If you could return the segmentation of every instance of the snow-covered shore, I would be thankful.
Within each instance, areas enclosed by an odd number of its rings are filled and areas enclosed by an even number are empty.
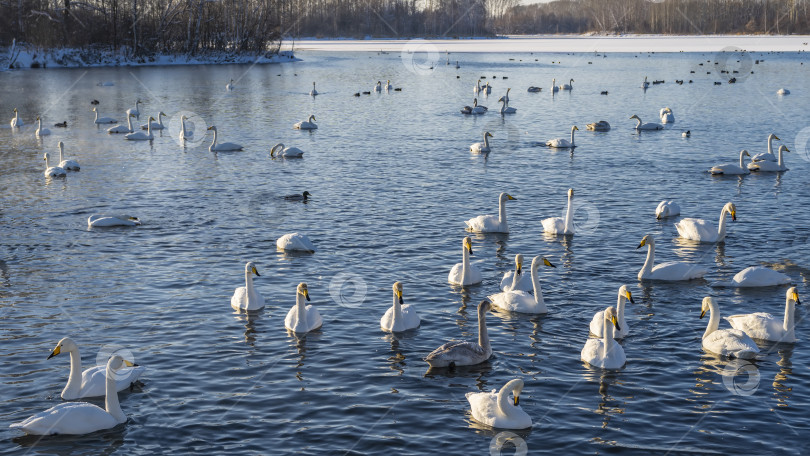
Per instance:
[[[155,66],[178,65],[219,64],[262,64],[292,62],[302,60],[295,57],[292,51],[282,51],[276,54],[256,55],[221,53],[211,53],[197,56],[175,55],[160,55],[138,58],[131,58],[124,55],[107,51],[63,48],[50,50],[34,48],[26,45],[17,45],[0,50],[0,71],[8,69],[102,67],[123,66]]]
[[[810,35],[703,35],[699,36],[661,35],[590,35],[558,35],[506,36],[495,39],[476,38],[458,39],[368,39],[362,40],[340,39],[310,39],[296,40],[295,46],[297,50],[340,52],[359,51],[380,52],[399,52],[410,48],[414,52],[446,51],[453,52],[717,52],[727,48],[738,48],[750,52],[789,51],[793,52],[810,50]]]

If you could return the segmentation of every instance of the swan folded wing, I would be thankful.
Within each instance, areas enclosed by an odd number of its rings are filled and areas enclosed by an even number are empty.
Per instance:
[[[749,267],[737,273],[732,280],[732,285],[739,287],[760,287],[778,285],[790,283],[790,277],[784,274],[765,267],[755,266],[757,267]]]
[[[493,426],[498,415],[499,414],[497,406],[497,392],[493,390],[492,392],[476,392],[478,393],[469,392],[465,395],[470,405],[472,417],[477,421],[486,425]]]
[[[307,325],[309,331],[316,330],[322,326],[322,318],[318,310],[311,305],[306,305],[307,315]]]
[[[714,331],[703,339],[703,347],[709,351],[714,353],[731,357],[744,358],[752,358],[760,351],[751,338],[741,331],[736,329],[724,329]]]
[[[551,233],[561,233],[565,231],[565,226],[564,219],[560,217],[552,217],[541,220],[544,231]]]
[[[481,346],[476,343],[467,341],[451,341],[441,346],[429,354],[424,360],[434,367],[446,367],[452,364],[459,366],[474,365],[482,362],[489,358],[489,354]]]
[[[106,366],[100,365],[86,369],[82,374],[81,388],[78,396],[79,398],[90,397],[98,397],[106,395]],[[137,380],[146,368],[142,366],[135,366],[133,367],[123,367],[115,372],[116,391],[122,391],[130,387],[131,384]]]
[[[569,145],[567,140],[562,138],[556,138],[547,141],[546,144],[549,147],[566,147]]]
[[[247,302],[248,298],[247,294],[246,287],[239,287],[235,289],[234,294],[231,299],[231,306],[236,309],[243,309],[247,307]]]
[[[10,424],[10,428],[20,429],[30,434],[41,435],[53,435],[68,434],[72,435],[85,434],[99,430],[111,428],[119,424],[112,416],[104,410],[94,405],[82,402],[63,403],[33,415],[22,422]]]
[[[581,351],[581,360],[593,365],[598,366],[601,355],[603,342],[601,339],[590,338],[586,342]]]
[[[684,218],[674,225],[681,237],[693,240],[706,240],[717,235],[717,226],[712,224],[705,220],[692,218]]]
[[[521,274],[521,277],[515,289],[516,290],[531,291],[533,287],[531,276],[527,274]],[[504,291],[508,291],[512,290],[512,283],[515,272],[513,271],[507,271],[504,275],[502,279],[500,284],[500,288]]]
[[[500,223],[498,217],[490,215],[481,215],[465,221],[465,223],[470,231],[479,232],[491,231],[500,229]]]
[[[652,271],[649,277],[644,277],[646,278],[656,280],[689,280],[703,277],[708,271],[705,267],[692,264],[680,262],[666,262],[655,266]]]
[[[401,306],[402,320],[397,320],[396,325],[394,323],[394,310],[393,306],[388,309],[381,320],[381,327],[384,329],[395,332],[400,331],[404,331],[418,327],[420,324],[420,319],[414,308],[409,305],[405,304]]]
[[[729,316],[725,318],[731,324],[732,328],[743,332],[750,337],[754,339],[769,340],[779,340],[784,334],[783,321],[768,313],[760,312],[755,313]]]
[[[534,296],[528,292],[520,290],[512,290],[494,294],[488,297],[493,305],[508,311],[514,312],[535,313],[538,311],[538,304],[535,300]],[[544,307],[542,310],[545,311]]]

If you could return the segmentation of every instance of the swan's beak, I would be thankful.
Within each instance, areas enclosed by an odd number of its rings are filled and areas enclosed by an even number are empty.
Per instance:
[[[256,267],[254,265],[252,268],[253,275],[254,274],[258,277],[260,277],[260,274],[258,272]]]
[[[633,299],[632,295],[630,291],[627,291],[626,294],[627,299],[633,304],[635,304],[635,303]]]
[[[212,130],[213,128],[213,126],[209,127],[208,126],[207,130]]]
[[[60,354],[61,350],[61,346],[57,346],[48,357],[47,359],[50,359],[55,356]]]
[[[801,303],[799,299],[798,293],[796,292],[793,293],[793,298],[795,301],[797,305],[801,305]]]
[[[780,140],[780,138],[778,138],[778,137],[774,135],[774,139],[776,140]],[[16,112],[16,109],[15,110]]]
[[[129,367],[133,367],[138,366],[130,361],[124,360],[123,361],[124,366]]]
[[[618,323],[617,318],[614,314],[611,318],[611,321],[615,327],[618,331],[621,331],[621,329]]]
[[[518,275],[520,275],[522,270],[522,264],[520,263],[519,262],[516,266],[516,271]]]
[[[551,263],[550,262],[550,261],[544,258],[543,260],[545,265],[547,266],[556,268],[556,266]]]
[[[702,311],[699,318],[702,319],[704,316],[706,312],[706,310],[702,310]]]
[[[637,249],[642,247],[646,245],[646,241],[644,240],[642,240],[637,248]]]
[[[309,300],[310,302],[310,296],[309,298],[308,290],[304,290],[303,293],[303,294],[308,302]]]
[[[519,406],[519,395],[515,395],[514,398],[514,404],[515,406]]]
[[[736,221],[736,212],[737,211],[733,210],[731,211],[732,221]]]
[[[402,296],[402,291],[398,290],[397,289],[396,293],[400,304],[403,304],[404,302]]]
[[[511,196],[512,195],[507,195],[507,199],[510,200],[515,200],[517,199]]]

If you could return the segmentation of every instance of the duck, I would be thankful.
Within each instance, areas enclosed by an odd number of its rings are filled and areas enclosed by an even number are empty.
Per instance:
[[[801,305],[796,287],[791,287],[786,291],[785,316],[781,319],[768,313],[760,312],[748,314],[733,315],[725,318],[731,325],[733,329],[742,331],[752,339],[767,340],[767,341],[785,343],[793,343],[797,341],[794,329],[794,321],[795,305]]]
[[[146,141],[146,140],[150,141],[154,139],[154,135],[152,132],[152,123],[155,119],[150,116],[147,122],[147,133],[139,132],[135,132],[123,135],[126,140]]]
[[[18,108],[14,108],[13,111],[15,115],[11,120],[10,123],[11,127],[14,128],[20,127],[24,126],[24,122],[23,119],[19,118]]]
[[[783,160],[783,152],[790,152],[786,145],[780,145],[778,152],[778,161],[775,162],[771,161],[766,161],[752,162],[748,163],[747,168],[753,172],[781,172],[789,170],[786,166]]]
[[[95,99],[94,99],[89,103],[92,105],[98,105],[100,104],[99,100]]]
[[[762,287],[775,286],[788,284],[792,281],[789,276],[785,274],[766,267],[758,266],[752,266],[742,270],[735,275],[730,282],[726,283],[721,282],[717,285],[744,288],[751,287]]]
[[[167,115],[161,111],[158,115],[158,121],[156,122],[152,122],[145,124],[141,125],[141,129],[144,130],[148,130],[148,127],[151,126],[152,130],[162,130],[166,128],[162,122],[162,117]]]
[[[308,120],[299,122],[294,124],[293,128],[299,130],[313,130],[319,127],[313,122],[316,120],[314,115],[310,115]]]
[[[292,158],[301,158],[304,152],[300,149],[296,147],[285,147],[283,143],[278,143],[271,148],[270,153],[271,157]]]
[[[136,116],[133,114],[127,114],[127,126],[122,125],[118,125],[111,127],[106,130],[108,134],[130,133],[134,132],[131,119]]]
[[[315,253],[315,249],[314,245],[307,235],[296,232],[292,233],[289,233],[282,236],[277,239],[276,244],[278,250],[293,251],[302,251],[310,253]]]
[[[92,110],[95,114],[95,118],[94,123],[97,124],[108,124],[115,123],[119,122],[117,120],[110,117],[99,117],[98,110],[94,107],[93,106]]]
[[[587,130],[592,131],[602,131],[602,132],[611,130],[610,129],[610,125],[607,121],[601,120],[599,121],[594,123],[590,123],[586,125]]]
[[[574,140],[574,132],[578,130],[578,126],[572,126],[571,131],[570,141],[566,139],[562,138],[557,138],[546,141],[546,146],[554,148],[572,149],[576,147]]]
[[[51,167],[49,164],[50,157],[48,153],[45,153],[43,158],[45,162],[46,168],[44,172],[45,176],[50,178],[55,177],[66,177],[66,171],[62,168],[58,166]]]
[[[472,247],[472,242],[470,237],[464,237],[463,241],[462,262],[454,265],[451,269],[448,276],[448,282],[455,285],[467,286],[477,284],[482,281],[482,276],[477,266],[470,263],[469,256],[473,254]]]
[[[231,307],[238,311],[258,311],[265,307],[265,301],[261,294],[255,290],[253,283],[253,275],[260,277],[258,270],[253,262],[247,262],[245,266],[245,286],[236,288],[231,300]]]
[[[670,123],[674,123],[675,121],[674,115],[670,107],[665,107],[660,110],[660,113],[661,123],[664,124]]]
[[[211,126],[206,129],[214,132],[214,136],[211,144],[209,147],[209,151],[213,152],[216,151],[239,151],[243,150],[243,146],[239,144],[235,143],[228,142],[222,143],[218,143],[218,131],[216,126]]]
[[[141,221],[136,217],[124,215],[117,215],[115,216],[99,214],[92,214],[88,219],[88,227],[92,228],[120,226],[137,226],[141,225]]]
[[[494,307],[511,312],[515,312],[531,314],[545,314],[548,312],[543,297],[542,291],[538,277],[538,271],[541,264],[551,267],[556,267],[546,259],[540,256],[535,256],[532,261],[530,275],[533,293],[521,290],[512,289],[488,296],[488,298]]]
[[[541,220],[544,232],[552,234],[558,234],[571,235],[575,234],[575,229],[573,221],[573,209],[572,200],[574,193],[573,189],[568,189],[568,201],[564,219],[561,217],[551,217]]]
[[[132,363],[124,360],[121,356],[114,355],[107,362],[105,372],[106,391],[105,408],[103,409],[95,405],[84,402],[72,402],[62,403],[32,416],[21,422],[11,424],[9,428],[22,430],[28,434],[37,435],[78,435],[89,434],[100,430],[112,428],[126,422],[127,418],[121,408],[115,388],[117,374],[123,366],[132,367]]]
[[[381,81],[378,81],[375,86],[374,89],[375,92],[381,92],[382,90],[382,86]]]
[[[524,259],[523,255],[519,253],[515,255],[515,271],[508,271],[504,274],[500,283],[500,288],[503,291],[518,290],[528,291],[532,290],[532,280],[530,276],[522,274],[522,267]]]
[[[477,309],[478,319],[478,342],[460,341],[451,341],[444,344],[433,351],[424,358],[431,368],[453,368],[459,366],[469,366],[479,364],[488,360],[491,356],[492,352],[486,326],[486,313],[491,309],[491,304],[487,299],[483,299],[479,304]]]
[[[614,307],[609,307],[604,311],[602,337],[600,338],[589,338],[585,344],[581,351],[581,360],[590,365],[598,368],[614,370],[620,368],[626,364],[626,356],[623,347],[615,341],[614,330],[621,331],[621,326],[617,319],[616,313]]]
[[[490,392],[469,392],[465,394],[471,409],[471,414],[474,420],[489,427],[503,429],[525,429],[533,427],[531,417],[519,406],[519,399],[525,383],[521,379],[513,379],[506,383],[497,393],[494,389]],[[513,401],[508,400],[510,392],[514,397]]]
[[[62,121],[64,122],[56,123],[55,122],[54,127],[63,128],[67,128],[68,126],[68,125],[67,121]]]
[[[750,153],[744,149],[740,151],[739,158],[739,164],[730,163],[712,166],[709,171],[712,175],[740,175],[749,174],[750,172],[744,163],[744,157],[746,156],[750,157]]]
[[[642,123],[641,119],[636,115],[630,116],[630,119],[637,119],[637,124],[635,127],[636,130],[643,130],[647,131],[652,130],[660,130],[664,128],[663,125],[656,123]]]
[[[707,268],[683,262],[669,262],[660,264],[653,267],[655,252],[655,242],[652,235],[645,235],[637,248],[638,249],[646,245],[648,248],[647,256],[644,264],[638,275],[638,280],[642,281],[646,280],[669,281],[683,281],[701,278],[708,272]]]
[[[625,306],[625,302],[629,301],[633,304],[635,304],[631,293],[626,285],[622,285],[618,291],[618,300],[616,308],[617,326],[613,333],[614,339],[622,339],[628,336],[629,332],[629,327],[626,322],[624,314]],[[590,324],[590,333],[598,337],[603,337],[605,312],[601,311],[596,313],[593,317]]]
[[[786,95],[790,94],[790,90],[789,90],[785,88],[781,88],[775,92],[779,95]]]
[[[393,305],[388,309],[380,320],[380,324],[383,331],[390,332],[400,332],[410,330],[419,327],[421,321],[413,305],[404,304],[403,297],[403,287],[401,282],[398,281],[393,284]]]
[[[781,140],[775,134],[771,133],[767,139],[767,152],[764,152],[756,154],[752,157],[752,162],[769,161],[776,162],[777,158],[773,151],[773,144],[772,144],[774,140]]]
[[[656,208],[655,212],[656,216],[656,219],[659,219],[671,217],[679,215],[681,210],[679,205],[676,201],[672,200],[662,200]]]
[[[701,320],[708,311],[711,314],[707,328],[702,337],[702,347],[707,351],[719,355],[731,358],[752,359],[759,353],[759,349],[752,339],[742,331],[737,329],[718,329],[720,319],[718,303],[711,297],[704,297],[702,303],[700,318]]]
[[[64,145],[62,141],[58,141],[59,155],[60,160],[59,167],[67,171],[80,171],[80,165],[76,161],[69,159],[64,159]]]
[[[316,84],[313,80],[313,85],[312,89],[309,93],[310,96],[314,96],[318,95],[318,91],[316,89]],[[359,94],[358,95],[359,97]]]
[[[726,214],[731,214],[732,221],[736,221],[736,206],[731,202],[727,202],[721,210],[720,219],[716,229],[710,222],[702,219],[688,218],[684,218],[674,225],[682,238],[701,242],[709,243],[724,242],[726,234]]]
[[[509,233],[506,212],[506,201],[517,199],[504,192],[499,194],[499,214],[497,217],[492,215],[481,215],[465,221],[468,231],[483,233]]]
[[[46,128],[42,128],[41,122],[41,118],[39,116],[36,118],[37,122],[37,128],[35,131],[35,136],[39,137],[46,136],[51,134],[50,130]]]
[[[284,199],[290,201],[299,201],[308,202],[309,198],[311,195],[311,193],[307,191],[302,192],[304,193],[298,194],[288,195],[284,196]]]
[[[102,364],[82,370],[81,356],[78,346],[71,338],[67,337],[60,340],[47,358],[48,360],[64,352],[69,354],[70,362],[70,374],[66,385],[61,393],[61,399],[72,400],[83,398],[104,396],[106,392],[106,367]],[[115,391],[119,392],[127,389],[138,380],[145,370],[145,366],[133,366],[120,369],[115,376]]]
[[[691,135],[691,131],[689,130],[682,132],[682,137],[687,138],[689,138]]]
[[[140,111],[139,110],[139,105],[141,102],[141,100],[137,99],[134,108],[131,108],[127,109],[126,114],[128,115],[132,114],[133,115],[139,120]]]
[[[312,305],[305,305],[305,300],[310,301],[307,284],[302,282],[297,286],[296,293],[296,303],[288,312],[285,318],[285,328],[294,333],[300,334],[314,331],[322,327],[322,318],[318,310]]]
[[[470,147],[470,152],[478,154],[483,153],[487,153],[491,151],[488,139],[489,138],[494,136],[489,132],[485,132],[483,136],[483,142],[479,142],[473,143]]]

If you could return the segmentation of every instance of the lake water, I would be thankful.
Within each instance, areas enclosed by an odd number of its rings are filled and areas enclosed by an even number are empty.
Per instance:
[[[14,71],[0,73],[3,122],[0,132],[0,227],[0,316],[3,320],[0,425],[3,452],[21,454],[380,454],[512,454],[515,444],[531,453],[797,454],[807,449],[810,382],[806,306],[797,307],[797,344],[765,346],[754,363],[729,362],[704,353],[700,341],[708,319],[698,319],[703,296],[716,296],[722,315],[760,311],[783,315],[784,287],[744,290],[711,287],[748,266],[767,264],[788,274],[808,302],[810,203],[807,102],[810,66],[804,54],[554,54],[464,53],[425,60],[426,55],[310,52],[296,64]],[[85,368],[111,347],[123,347],[134,361],[147,367],[142,386],[120,395],[129,422],[108,431],[77,437],[27,438],[7,426],[58,403],[68,375],[67,355],[45,360],[58,341],[69,335],[79,344]],[[476,304],[493,292],[517,253],[546,256],[557,268],[540,268],[548,316],[491,313],[486,317],[495,356],[475,368],[429,372],[422,358],[447,340],[477,338]],[[602,372],[579,361],[593,313],[614,304],[621,284],[628,284],[637,303],[627,305],[626,368]],[[511,434],[474,424],[464,393],[496,389],[516,376],[526,381],[520,404],[533,418],[533,428]],[[473,251],[485,278],[483,284],[462,289],[447,284],[448,269],[460,260],[466,218],[497,213],[497,195],[505,190],[518,199],[508,203],[509,235],[473,235]],[[678,241],[673,219],[657,222],[653,209],[665,197],[680,201],[683,215],[716,221],[724,202],[734,201],[738,215],[723,246]],[[152,142],[128,142],[93,125],[90,100],[99,99],[101,114],[122,119],[137,97],[143,100],[140,123],[162,110],[170,127]],[[741,148],[761,153],[772,131],[789,147],[786,173],[717,178],[705,172],[711,165],[736,161]],[[658,262],[680,259],[708,267],[706,280],[669,284],[642,284],[635,279],[647,251],[635,248],[646,233],[656,236]],[[403,282],[405,302],[416,306],[423,322],[418,330],[394,337],[380,331],[379,319],[391,303],[392,282]],[[324,318],[323,330],[299,338],[287,333],[283,321],[301,281]],[[228,303],[235,287],[244,285],[244,263],[254,260],[261,275],[254,281],[268,306],[256,315],[235,314]],[[543,235],[540,220],[564,214],[567,188],[575,188],[577,234],[572,238]],[[44,151],[56,156],[59,139],[83,170],[52,181],[42,177]],[[275,238],[294,230],[308,234],[318,249],[314,255],[289,255],[275,251]],[[140,217],[144,225],[127,229],[86,229],[92,213],[123,213]],[[493,85],[486,116],[463,116],[458,109],[473,102],[472,87],[481,75]],[[672,107],[677,122],[663,131],[634,133],[632,113],[650,123],[664,106]],[[221,140],[242,143],[243,152],[210,153],[204,125],[217,125]],[[578,124],[576,153],[538,147],[547,139],[566,136]],[[269,150],[277,141],[306,151],[301,160],[270,159]],[[195,140],[183,147],[175,138],[182,111],[196,124]],[[489,156],[470,155],[469,148],[487,130],[494,135]],[[494,112],[507,87],[517,114],[503,118]],[[30,126],[41,113],[54,134],[39,142]],[[389,79],[401,92],[353,96]],[[319,129],[311,133],[293,130],[292,125],[314,113]],[[548,94],[552,81],[575,80],[571,93]],[[16,106],[29,126],[14,132],[7,125]],[[585,124],[604,119],[614,127],[607,133],[585,132]],[[282,196],[307,190],[313,195],[309,204],[285,201]],[[667,82],[641,90],[643,77]],[[737,84],[712,84],[735,74]],[[526,93],[529,85],[543,86],[542,93]],[[227,93],[224,85],[233,77],[237,88]],[[779,87],[790,88],[792,95],[777,97]],[[318,97],[306,95],[317,80]],[[66,119],[67,130],[51,125]]]

